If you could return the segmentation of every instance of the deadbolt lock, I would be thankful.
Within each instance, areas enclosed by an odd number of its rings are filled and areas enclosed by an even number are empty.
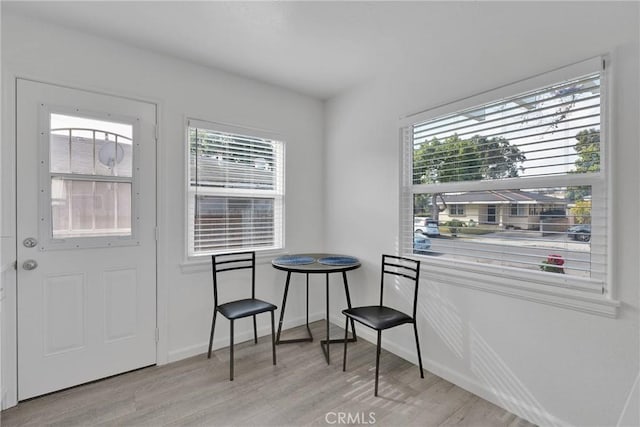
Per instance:
[[[24,239],[23,244],[23,245],[28,248],[32,248],[36,246],[38,243],[36,239],[32,237],[31,237]]]

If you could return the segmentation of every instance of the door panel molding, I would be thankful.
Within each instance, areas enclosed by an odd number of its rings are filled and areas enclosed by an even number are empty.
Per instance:
[[[126,339],[135,338],[136,308],[138,301],[138,287],[137,270],[134,266],[107,270],[102,273],[105,296],[104,301],[105,324],[104,331],[104,338],[105,342],[113,342]],[[115,301],[124,299],[128,303],[126,307],[121,307],[121,310],[115,310]]]
[[[45,357],[81,350],[87,346],[86,310],[87,282],[83,272],[45,277],[43,284],[43,290],[44,294],[42,312],[43,316],[42,321],[44,333],[44,353]],[[61,311],[57,307],[64,307]],[[76,338],[70,342],[69,338]]]

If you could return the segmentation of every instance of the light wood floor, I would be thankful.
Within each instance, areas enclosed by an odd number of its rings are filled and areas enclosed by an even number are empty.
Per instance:
[[[342,344],[331,345],[332,365],[326,365],[319,342],[324,333],[324,321],[311,324],[315,340],[311,343],[283,344],[277,347],[278,365],[273,367],[271,360],[270,337],[262,337],[256,346],[251,342],[237,344],[235,352],[235,380],[229,381],[228,349],[216,350],[210,360],[202,355],[159,367],[150,367],[26,401],[1,413],[0,420],[1,427],[14,426],[139,425],[276,426],[337,425],[353,424],[383,426],[499,426],[522,427],[532,424],[428,372],[421,380],[417,367],[384,350],[381,355],[379,397],[373,397],[375,346],[363,340],[349,344],[347,372],[342,373]],[[283,332],[283,339],[302,336],[302,328]],[[332,325],[332,336],[342,336],[341,328]]]

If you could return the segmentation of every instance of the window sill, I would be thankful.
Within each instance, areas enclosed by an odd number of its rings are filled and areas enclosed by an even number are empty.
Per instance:
[[[203,255],[201,256],[188,258],[180,264],[180,269],[183,274],[189,274],[207,271],[211,271],[211,255]],[[260,251],[256,251],[256,264],[261,265],[270,264],[273,259],[286,253],[283,249],[278,250]]]
[[[620,305],[619,301],[611,299],[593,289],[581,289],[559,286],[559,281],[545,273],[532,272],[525,277],[522,273],[502,268],[493,268],[467,263],[456,262],[454,269],[451,263],[440,260],[432,260],[427,257],[418,257],[422,260],[421,277],[441,283],[483,291],[573,310],[616,319]]]

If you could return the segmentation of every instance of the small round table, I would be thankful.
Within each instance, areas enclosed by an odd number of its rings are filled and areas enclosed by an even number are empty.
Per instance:
[[[325,274],[326,278],[326,339],[321,341],[321,346],[328,364],[330,364],[330,356],[329,347],[330,343],[344,343],[344,339],[330,339],[329,308],[329,273],[342,273],[343,281],[348,309],[352,308],[351,303],[346,272],[359,268],[361,264],[358,259],[350,256],[324,253],[307,253],[282,256],[272,260],[273,268],[287,272],[285,287],[276,340],[276,344],[291,343],[314,340],[309,327],[309,274]],[[306,326],[308,334],[307,338],[284,340],[280,338],[290,281],[291,273],[306,273]],[[352,342],[357,340],[353,319],[351,319],[352,337],[346,341]]]

